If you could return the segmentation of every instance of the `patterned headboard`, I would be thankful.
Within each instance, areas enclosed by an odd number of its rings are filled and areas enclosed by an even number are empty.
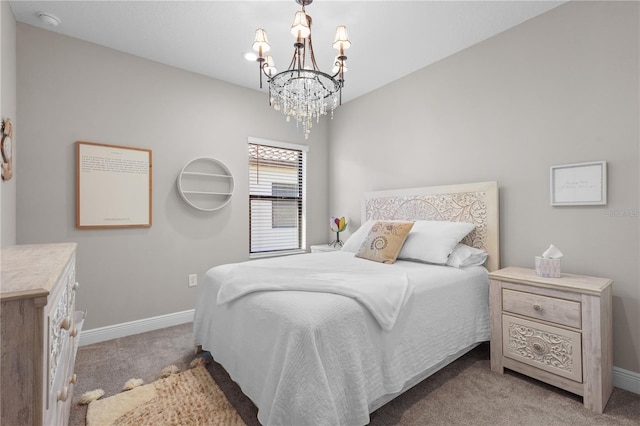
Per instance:
[[[468,245],[486,250],[489,254],[487,262],[487,270],[492,271],[499,269],[499,202],[497,181],[477,183],[373,192],[364,193],[362,201],[362,223],[369,219],[392,220],[433,220],[475,223],[476,227],[462,242]]]

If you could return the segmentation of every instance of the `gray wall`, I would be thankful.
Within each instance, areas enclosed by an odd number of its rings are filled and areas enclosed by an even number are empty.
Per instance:
[[[308,245],[327,241],[327,212],[348,216],[353,231],[359,220],[359,198],[362,191],[490,180],[497,180],[501,188],[501,265],[532,267],[533,258],[553,242],[565,252],[563,271],[614,278],[614,365],[640,373],[639,186],[639,10],[636,2],[614,3],[572,2],[339,108],[328,134],[325,121],[311,136]],[[187,288],[187,273],[202,273],[212,265],[247,259],[246,137],[253,136],[300,143],[299,135],[282,124],[283,118],[267,109],[265,95],[18,23],[18,91],[16,178],[2,184],[2,242],[16,233],[16,224],[5,217],[16,205],[16,195],[6,190],[17,183],[17,243],[79,241],[78,274],[82,286],[77,305],[89,311],[87,329],[193,308],[195,289]],[[154,174],[154,225],[151,229],[83,231],[75,230],[75,160],[74,141],[83,140],[153,148]],[[203,154],[223,160],[233,171],[237,184],[232,202],[218,213],[202,214],[185,205],[175,193],[175,177],[186,161]],[[549,165],[606,159],[609,169],[609,204],[604,207],[550,207],[549,202]],[[13,55],[6,42],[15,21],[2,1],[2,115],[6,116],[6,89],[6,58]],[[327,209],[327,178],[332,196]],[[332,139],[327,159],[328,136]]]
[[[563,272],[613,278],[614,282],[614,365],[640,373],[639,172],[639,3],[571,2],[343,106],[330,125],[330,211],[349,216],[353,231],[360,220],[359,195],[364,191],[494,180],[499,182],[501,209],[501,266],[533,267],[533,259],[552,243],[564,251]],[[574,207],[551,207],[549,200],[549,166],[606,159],[608,167],[608,204],[604,206]]]
[[[13,124],[14,142],[13,177],[8,181],[0,181],[0,247],[16,244],[16,186],[18,172],[16,167],[18,146],[20,141],[19,122],[16,115],[17,109],[16,76],[16,22],[8,2],[2,1],[0,5],[0,113],[0,119],[10,118]]]
[[[77,273],[80,284],[77,306],[89,310],[84,329],[89,329],[188,310],[194,307],[196,289],[188,287],[187,274],[197,273],[200,283],[206,270],[216,265],[248,259],[248,170],[247,137],[251,136],[296,143],[306,143],[293,124],[288,127],[283,116],[268,107],[266,94],[240,87],[19,23],[17,27],[18,53],[18,99],[20,122],[20,151],[17,211],[17,240],[19,244],[70,241],[78,241]],[[153,226],[149,228],[94,230],[75,229],[75,144],[78,140],[148,148],[153,150]],[[218,212],[199,212],[183,202],[176,191],[176,176],[187,161],[199,156],[211,156],[225,163],[235,176],[235,190],[231,202]],[[328,213],[327,176],[328,129],[325,122],[315,127],[309,140],[308,171],[308,221],[308,245],[326,241]]]

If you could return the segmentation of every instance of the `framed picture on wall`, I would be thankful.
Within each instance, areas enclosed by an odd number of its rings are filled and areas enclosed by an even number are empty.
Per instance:
[[[591,162],[554,166],[550,167],[550,184],[551,206],[598,205],[607,205],[607,200],[606,161]]]
[[[77,156],[76,169],[76,227],[82,229],[141,227],[151,227],[152,221],[152,153],[150,149],[138,148],[79,141],[76,145]]]

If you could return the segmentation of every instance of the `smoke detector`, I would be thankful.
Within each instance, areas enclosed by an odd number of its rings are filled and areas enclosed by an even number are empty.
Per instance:
[[[59,18],[52,14],[51,13],[39,11],[37,14],[38,17],[43,24],[49,27],[57,27],[60,23],[61,22]]]

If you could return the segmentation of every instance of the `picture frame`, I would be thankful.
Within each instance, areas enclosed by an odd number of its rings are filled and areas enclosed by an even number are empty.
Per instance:
[[[606,161],[589,162],[553,166],[550,169],[550,201],[552,206],[570,206],[603,205],[607,205],[607,182]]]
[[[76,228],[83,229],[151,227],[152,223],[152,151],[148,149],[98,143],[78,141],[76,145]]]

